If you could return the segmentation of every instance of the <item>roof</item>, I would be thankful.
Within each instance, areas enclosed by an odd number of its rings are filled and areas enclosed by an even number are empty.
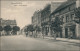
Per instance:
[[[72,4],[76,3],[76,1],[74,0],[72,1],[68,1],[64,2],[53,12],[52,13],[52,14],[56,13],[56,12],[61,10],[66,7]]]
[[[45,11],[50,9],[51,5],[52,4],[48,4],[43,8],[42,12],[46,12]]]
[[[16,25],[16,20],[2,20],[2,25]]]

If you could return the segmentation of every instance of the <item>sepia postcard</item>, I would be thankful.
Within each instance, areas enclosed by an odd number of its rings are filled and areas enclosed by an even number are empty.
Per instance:
[[[80,0],[0,0],[0,51],[80,51]]]

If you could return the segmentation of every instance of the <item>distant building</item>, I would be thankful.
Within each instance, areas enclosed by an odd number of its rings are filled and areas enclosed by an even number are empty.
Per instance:
[[[38,25],[38,14],[37,13],[39,12],[35,11],[32,17],[32,25],[34,25],[34,26]]]
[[[10,25],[12,27],[17,25],[16,22],[16,20],[3,20],[2,18],[1,22],[1,26],[3,26],[3,27],[7,25]]]
[[[1,18],[0,19],[0,26],[4,27],[3,28],[8,25],[12,26],[10,27],[13,28],[15,26],[17,26],[16,20],[5,20]],[[6,32],[4,31],[2,31],[2,35],[5,35]]]
[[[37,26],[41,27],[41,10],[36,10],[38,11],[35,11],[32,17],[32,25],[34,26],[38,25]]]
[[[45,36],[48,36],[50,27],[49,25],[50,17],[49,18],[51,11],[51,5],[49,4],[47,4],[43,10],[41,12],[41,22],[42,30],[42,34],[45,34]]]
[[[35,11],[32,17],[32,24],[34,27],[34,29],[37,25],[39,28],[43,28],[41,26],[41,10],[36,10],[38,11]],[[36,35],[36,30],[32,33],[35,35]],[[38,34],[39,36],[41,32],[38,32]]]
[[[27,30],[26,32],[25,29],[27,29],[27,26],[24,27],[20,30],[20,34],[25,35],[26,35]]]

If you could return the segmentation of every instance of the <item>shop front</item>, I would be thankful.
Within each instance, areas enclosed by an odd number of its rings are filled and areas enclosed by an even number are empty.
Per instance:
[[[65,38],[74,38],[72,39],[76,38],[76,24],[69,23],[71,24],[66,24],[65,29]]]

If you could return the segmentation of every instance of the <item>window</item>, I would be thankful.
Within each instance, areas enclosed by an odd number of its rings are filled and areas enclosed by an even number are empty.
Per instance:
[[[71,21],[74,20],[75,15],[73,14],[71,14],[71,19],[70,17]]]
[[[66,15],[66,22],[69,22],[69,15]]]
[[[69,10],[70,12],[70,8],[69,6]]]
[[[61,16],[61,20],[63,23],[63,20],[64,16]]]

